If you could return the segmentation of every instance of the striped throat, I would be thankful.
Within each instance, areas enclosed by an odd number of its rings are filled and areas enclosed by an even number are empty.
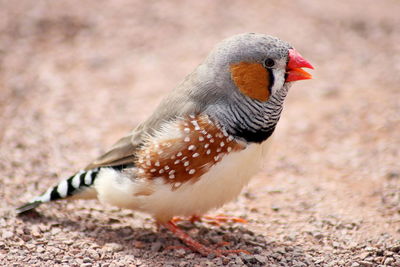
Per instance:
[[[262,143],[272,135],[279,120],[283,107],[283,103],[289,88],[289,84],[285,84],[282,89],[271,95],[268,101],[265,102],[250,98],[237,92],[232,95],[233,99],[230,104],[219,105],[211,107],[206,113],[210,114],[210,117],[214,117],[219,122],[229,135],[249,143]]]

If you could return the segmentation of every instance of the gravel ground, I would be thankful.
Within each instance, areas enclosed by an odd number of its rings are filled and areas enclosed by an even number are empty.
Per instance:
[[[0,155],[0,262],[5,266],[314,266],[400,266],[400,100],[400,16],[400,3],[394,0],[314,1],[126,1],[20,1],[16,3],[3,0],[0,4]],[[300,82],[292,88],[274,139],[274,146],[259,174],[237,200],[214,212],[243,217],[250,222],[244,225],[229,224],[218,227],[201,223],[181,225],[195,238],[211,246],[223,241],[231,242],[228,248],[246,249],[254,254],[206,258],[182,249],[172,251],[164,248],[181,243],[166,231],[157,232],[151,218],[144,214],[101,205],[95,201],[61,202],[44,206],[28,216],[15,217],[14,208],[85,165],[107,149],[111,144],[149,115],[163,96],[202,60],[215,43],[232,34],[250,31],[273,34],[290,42],[315,65],[314,80]]]

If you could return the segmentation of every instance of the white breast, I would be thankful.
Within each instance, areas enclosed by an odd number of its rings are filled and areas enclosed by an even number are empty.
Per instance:
[[[195,183],[187,182],[175,190],[171,190],[171,186],[156,180],[155,183],[150,183],[127,178],[119,172],[111,169],[106,169],[100,172],[95,184],[99,200],[121,207],[134,209],[152,214],[159,221],[166,221],[175,216],[180,216],[201,215],[211,209],[219,207],[235,198],[249,181],[252,176],[258,171],[262,157],[263,152],[269,144],[265,141],[262,145],[258,144],[252,144],[247,146],[244,150],[230,153],[223,158],[219,163],[215,165],[197,181]],[[151,188],[152,193],[148,195],[134,195],[146,188]]]

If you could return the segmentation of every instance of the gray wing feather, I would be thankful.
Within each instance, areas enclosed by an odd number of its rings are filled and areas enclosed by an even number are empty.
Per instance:
[[[122,138],[112,146],[112,148],[92,163],[87,166],[85,170],[107,166],[113,166],[125,164],[132,164],[134,160],[136,152],[144,142],[146,136],[151,135],[156,131],[159,130],[163,123],[179,117],[184,117],[193,114],[197,114],[203,112],[204,102],[206,101],[193,101],[200,98],[193,92],[199,91],[194,89],[195,84],[195,79],[188,78],[194,75],[192,74],[168,96],[162,101],[153,114],[143,123],[136,128],[128,135]]]

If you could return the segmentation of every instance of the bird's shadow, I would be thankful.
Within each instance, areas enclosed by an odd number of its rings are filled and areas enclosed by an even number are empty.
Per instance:
[[[72,231],[87,236],[102,247],[112,243],[121,245],[120,250],[132,254],[132,253],[142,257],[144,251],[150,253],[151,257],[161,254],[172,257],[176,256],[174,251],[167,249],[170,247],[184,247],[180,240],[171,234],[168,230],[161,227],[158,230],[154,227],[148,228],[132,227],[115,219],[104,221],[100,221],[88,213],[73,215],[70,214],[65,217],[50,216],[33,210],[18,216],[24,223],[34,225],[41,225],[45,224],[49,228],[58,227],[68,231]],[[178,224],[180,227],[191,235],[196,240],[207,246],[216,247],[222,243],[226,244],[225,249],[245,249],[252,253],[258,254],[268,246],[264,236],[258,235],[242,226],[230,224],[231,225],[215,226],[202,223],[191,223],[186,221]],[[188,251],[185,253],[192,253]]]
[[[79,212],[62,213],[55,211],[53,216],[44,215],[35,211],[24,214],[18,217],[27,225],[32,225],[44,226],[50,234],[41,238],[52,238],[52,228],[58,228],[70,233],[71,240],[81,240],[83,236],[95,243],[102,248],[108,248],[119,255],[109,254],[113,258],[126,255],[130,255],[149,263],[179,263],[184,258],[191,261],[196,258],[197,262],[209,263],[210,257],[204,257],[189,250],[177,249],[170,251],[169,247],[185,247],[183,243],[166,229],[157,230],[149,221],[151,228],[143,227],[143,218],[137,218],[133,214],[127,217],[115,212],[115,217],[110,219],[110,214],[105,214],[99,219],[94,212]],[[239,250],[247,250],[251,255],[242,254],[224,257],[224,264],[231,262],[236,264],[239,256],[241,263],[238,265],[255,266],[265,266],[282,263],[291,264],[292,260],[303,261],[307,258],[307,248],[282,241],[270,240],[263,235],[255,233],[244,226],[236,224],[220,226],[213,226],[202,223],[193,223],[180,223],[180,227],[188,233],[196,240],[209,247],[216,247],[220,243],[227,243],[220,249]],[[217,257],[212,264],[221,265]]]

